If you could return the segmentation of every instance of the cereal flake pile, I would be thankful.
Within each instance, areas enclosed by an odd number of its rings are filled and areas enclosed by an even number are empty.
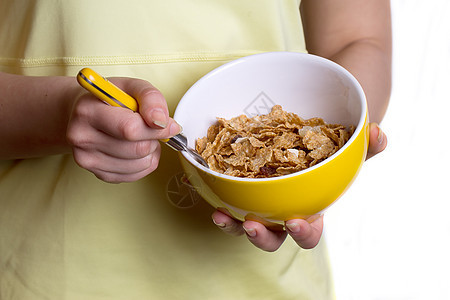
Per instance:
[[[256,116],[252,118],[243,115],[227,120],[223,118],[217,118],[218,122],[209,128],[206,137],[196,140],[196,149],[207,162],[211,170],[231,176],[253,178],[264,178],[285,175],[300,171],[312,166],[331,156],[345,144],[351,136],[354,130],[353,125],[349,128],[338,124],[327,124],[320,118],[313,118],[305,120],[293,113],[285,112],[280,105],[275,105],[269,114]]]

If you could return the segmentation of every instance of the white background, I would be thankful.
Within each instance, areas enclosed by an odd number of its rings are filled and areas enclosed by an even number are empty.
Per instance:
[[[450,0],[392,0],[393,36],[394,43],[393,66],[393,87],[390,108],[381,126],[388,136],[388,147],[386,151],[365,163],[359,176],[348,192],[325,213],[325,238],[328,244],[338,300],[397,300],[450,299],[450,140]]]

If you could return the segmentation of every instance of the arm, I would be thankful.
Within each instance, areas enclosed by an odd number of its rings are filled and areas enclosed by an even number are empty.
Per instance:
[[[391,59],[392,53],[390,7],[390,0],[303,0],[301,4],[301,13],[305,34],[305,38],[308,52],[317,55],[333,60],[344,67],[356,77],[364,89],[367,98],[369,109],[369,117],[371,122],[380,123],[386,111],[388,105],[391,87]]]
[[[341,65],[349,71],[358,79],[364,90],[367,98],[369,110],[370,130],[368,158],[382,151],[386,146],[386,137],[377,124],[383,119],[389,100],[391,85],[391,36],[390,5],[389,0],[302,0],[300,9],[303,23],[307,49],[309,53],[324,57],[334,61]],[[314,248],[320,240],[323,228],[323,216],[318,216],[312,221],[308,222],[304,220],[290,220],[286,222],[286,232],[272,232],[259,223],[252,221],[246,221],[242,224],[219,211],[215,211],[212,216],[214,223],[225,232],[232,235],[240,235],[245,232],[249,240],[256,246],[267,251],[274,251],[279,248],[288,234],[303,248]]]

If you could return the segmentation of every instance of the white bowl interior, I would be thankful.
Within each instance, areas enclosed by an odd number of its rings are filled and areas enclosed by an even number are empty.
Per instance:
[[[287,52],[271,52],[245,57],[228,63],[210,72],[193,85],[182,98],[176,109],[174,118],[183,128],[183,132],[188,140],[188,144],[193,148],[196,139],[206,136],[207,129],[216,122],[216,117],[231,118],[245,113],[249,117],[259,114],[267,114],[275,104],[281,105],[285,111],[297,113],[301,118],[321,117],[328,123],[337,123],[357,126],[356,133],[362,128],[367,108],[363,91],[354,77],[342,67],[330,61],[317,56],[307,54]],[[190,161],[194,163],[192,159],[185,156]]]

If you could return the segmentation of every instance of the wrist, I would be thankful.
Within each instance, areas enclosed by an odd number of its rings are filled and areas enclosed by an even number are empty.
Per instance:
[[[73,104],[81,91],[74,77],[39,77],[23,76],[0,73],[1,78],[0,85],[0,100],[2,108],[0,112],[0,137],[2,141],[2,146],[0,150],[0,159],[10,159],[36,157],[64,153],[68,153],[70,149],[66,141],[66,130]]]

